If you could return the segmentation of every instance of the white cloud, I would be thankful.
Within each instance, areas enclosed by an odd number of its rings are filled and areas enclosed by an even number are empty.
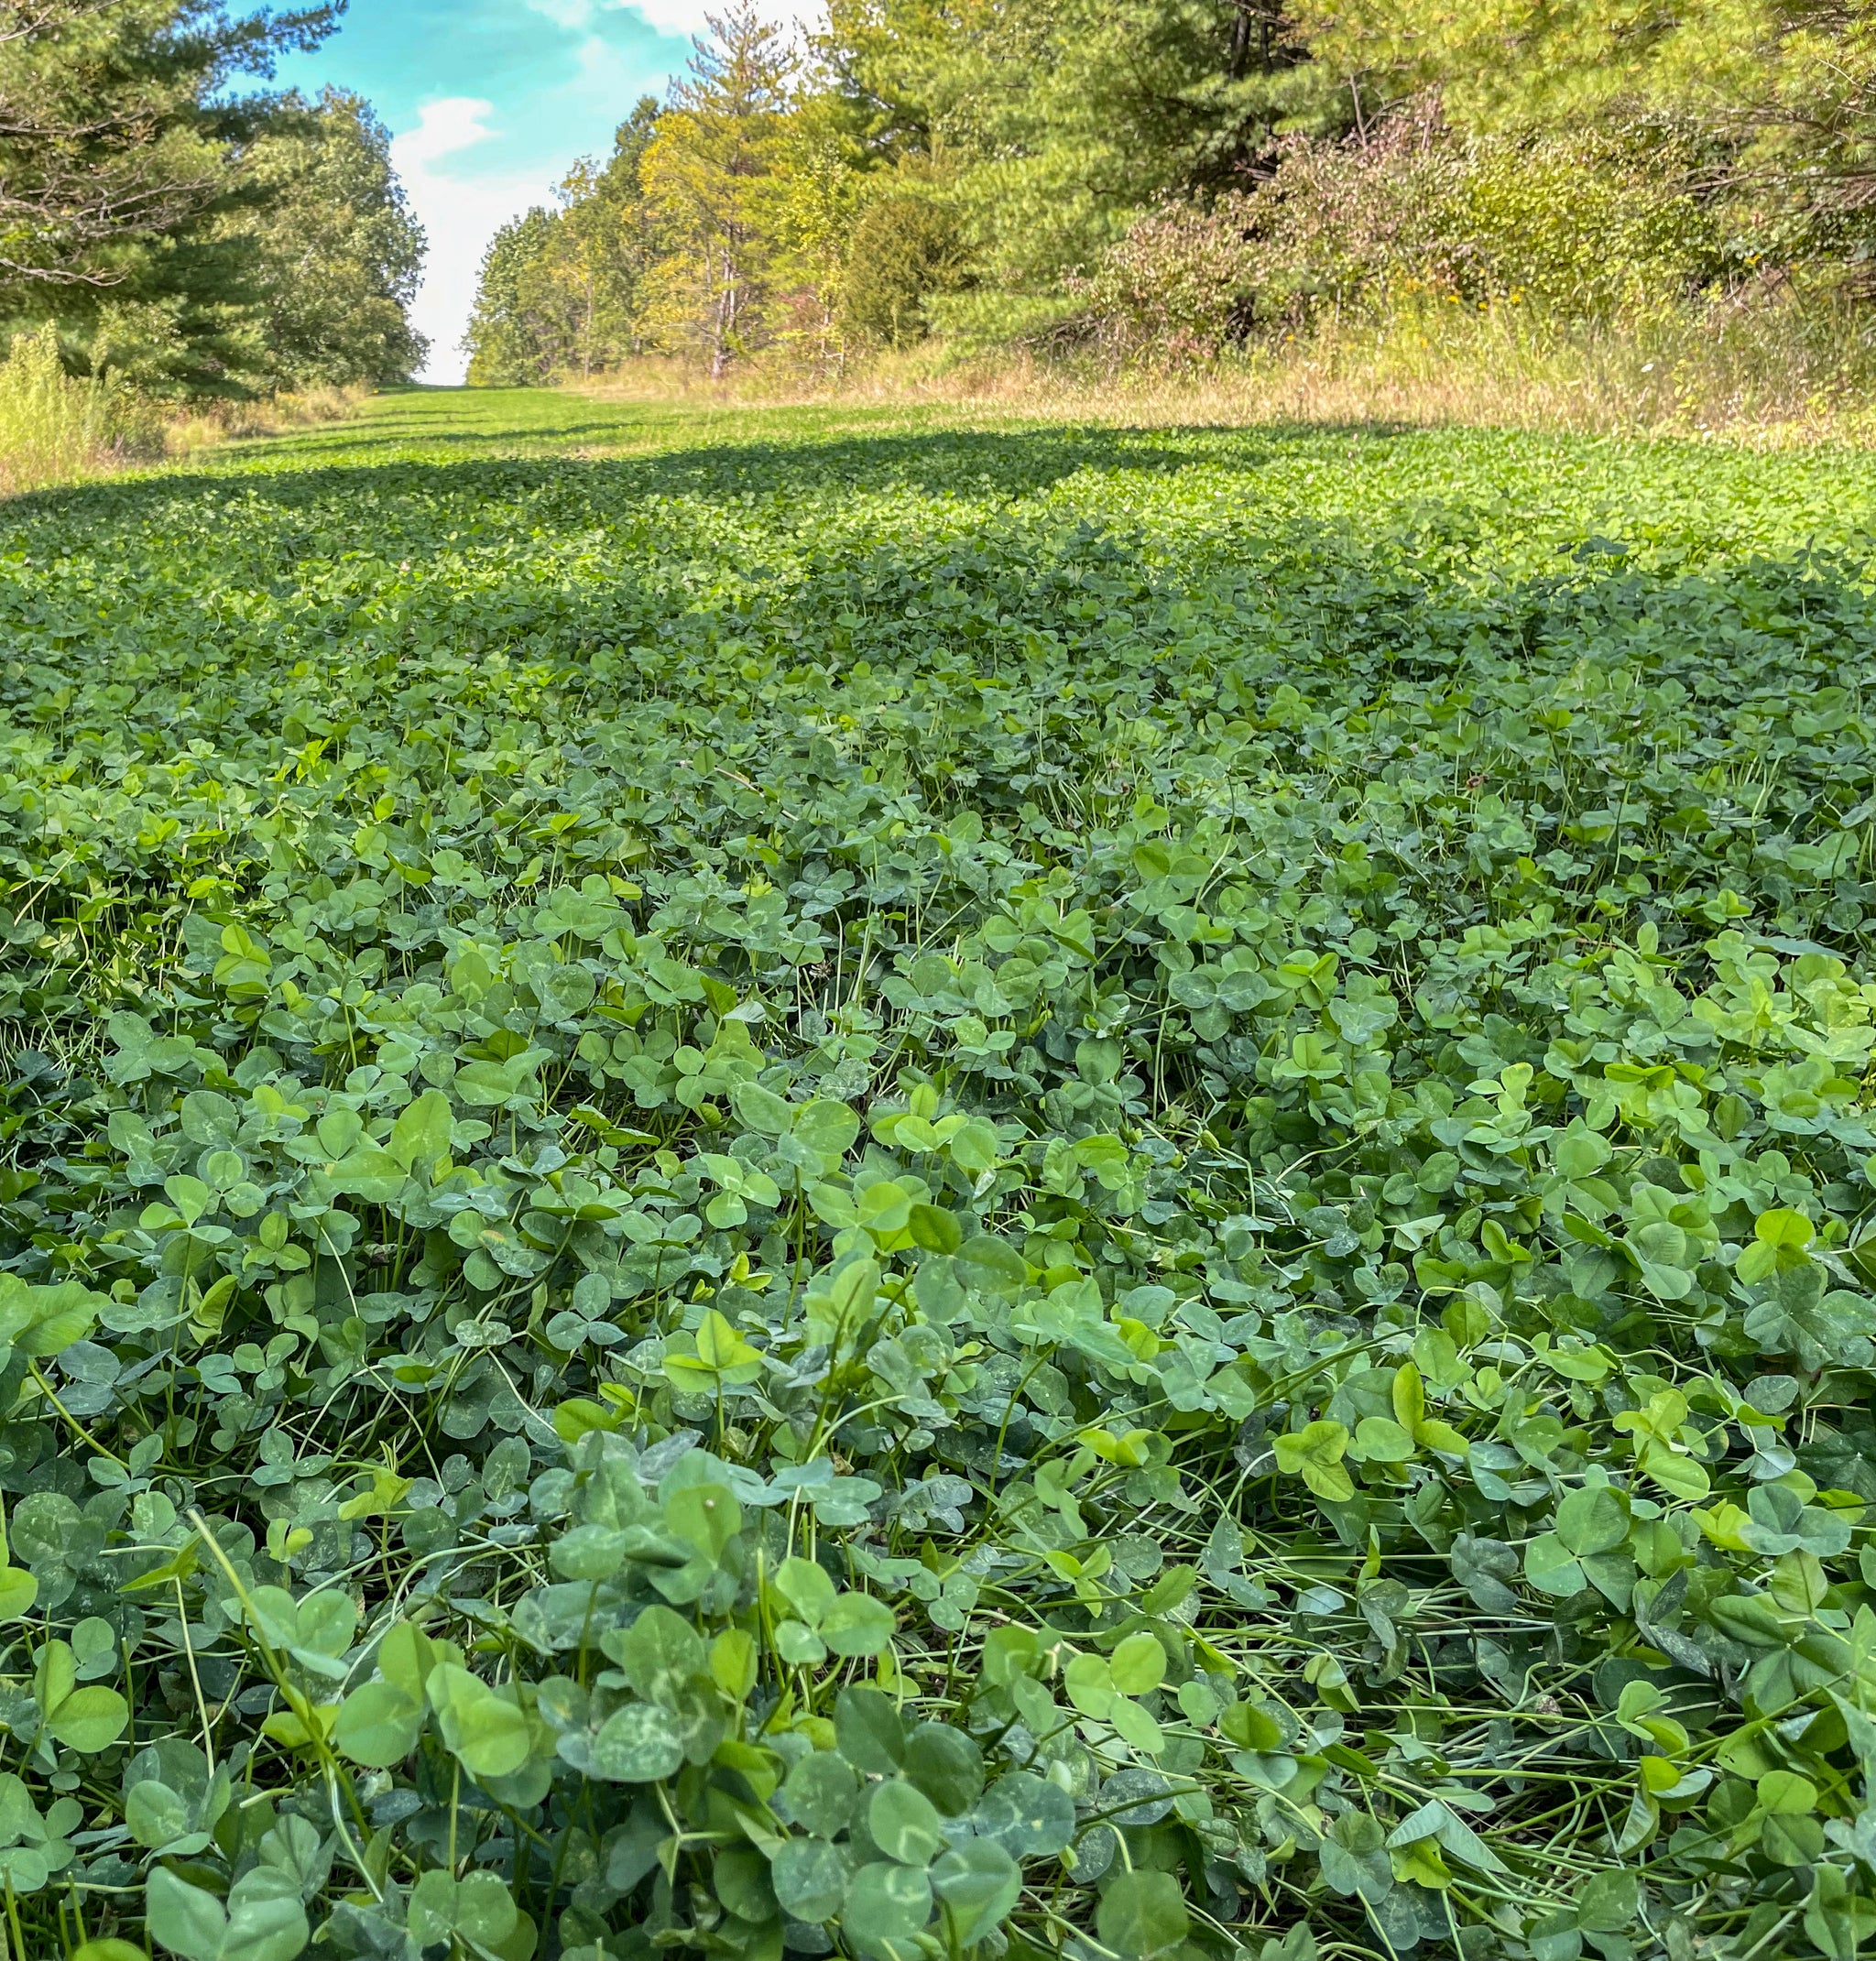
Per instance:
[[[460,382],[467,363],[458,345],[473,309],[482,257],[499,225],[544,196],[544,188],[534,177],[475,171],[473,166],[440,167],[499,134],[486,124],[494,105],[479,98],[453,97],[429,103],[421,111],[417,127],[393,137],[392,158],[417,216],[425,227],[429,246],[422,286],[411,310],[414,322],[431,341],[431,353],[420,378],[434,382]]]
[[[485,119],[494,113],[494,104],[484,98],[451,97],[427,103],[420,113],[419,126],[394,138],[392,153],[400,175],[420,171],[434,161],[492,138],[497,133],[487,126]]]
[[[712,0],[638,0],[631,9],[660,34],[689,37],[706,32],[705,13],[722,11]]]

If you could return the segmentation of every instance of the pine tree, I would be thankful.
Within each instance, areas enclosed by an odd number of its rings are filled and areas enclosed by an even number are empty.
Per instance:
[[[1864,0],[1684,0],[1670,8],[1644,0],[1305,0],[1322,60],[1345,72],[1368,70],[1391,89],[1435,89],[1451,121],[1470,132],[1628,128],[1705,149],[1696,181],[1707,194],[1729,189],[1761,210],[1773,203],[1857,230],[1876,208],[1876,14]]]
[[[642,163],[646,202],[660,225],[666,249],[652,274],[650,318],[669,343],[697,350],[714,377],[761,344],[770,328],[771,276],[777,244],[772,207],[795,60],[778,28],[763,21],[747,0],[721,16],[706,16],[710,34],[696,40],[688,78],[673,89],[673,105],[660,119]]]
[[[236,198],[234,167],[237,151],[278,114],[278,99],[263,93],[232,94],[225,85],[238,74],[268,75],[279,52],[315,46],[336,26],[344,0],[331,0],[280,14],[230,15],[223,0],[0,0],[0,304],[20,304],[28,288],[111,289],[134,285],[140,266],[136,248],[176,238]]]
[[[949,202],[973,240],[987,289],[1008,295],[1057,291],[1064,275],[1090,267],[1137,212],[1162,195],[1208,191],[1243,182],[1271,167],[1281,131],[1339,134],[1353,118],[1353,103],[1340,79],[1314,62],[1292,14],[1277,0],[832,0],[824,53],[848,95],[872,113],[874,143],[886,159],[920,158],[948,188]]]

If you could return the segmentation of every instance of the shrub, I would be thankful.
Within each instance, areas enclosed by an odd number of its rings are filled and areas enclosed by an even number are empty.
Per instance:
[[[1143,214],[1104,256],[1092,278],[1072,283],[1086,303],[1097,339],[1118,356],[1146,355],[1159,365],[1176,365],[1214,356],[1227,341],[1245,339],[1253,320],[1253,257],[1248,246],[1243,198],[1231,197],[1206,210],[1192,203],[1166,202]]]
[[[1095,332],[1122,352],[1173,359],[1209,354],[1257,325],[1294,329],[1325,310],[1383,312],[1411,293],[1476,302],[1517,298],[1566,320],[1597,320],[1690,296],[1719,280],[1729,267],[1721,220],[1679,187],[1675,158],[1618,149],[1603,139],[1459,140],[1424,113],[1399,118],[1363,146],[1297,140],[1271,177],[1249,191],[1224,195],[1207,206],[1163,205],[1141,216],[1080,287]]]
[[[924,338],[929,330],[926,304],[935,295],[955,290],[964,279],[967,249],[957,222],[946,206],[928,197],[896,191],[873,202],[855,227],[845,282],[844,314],[850,332],[877,345],[900,348]]]

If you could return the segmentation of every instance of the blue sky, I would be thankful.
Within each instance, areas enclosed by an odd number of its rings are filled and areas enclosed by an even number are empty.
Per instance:
[[[576,156],[609,153],[613,131],[642,93],[661,91],[670,74],[682,68],[708,0],[352,0],[344,27],[320,50],[281,62],[276,82],[314,93],[329,81],[368,97],[394,134],[396,165],[430,237],[430,255],[416,319],[433,344],[426,380],[460,380],[464,362],[458,344],[470,310],[480,258],[494,230],[531,203],[551,202],[551,188]]]

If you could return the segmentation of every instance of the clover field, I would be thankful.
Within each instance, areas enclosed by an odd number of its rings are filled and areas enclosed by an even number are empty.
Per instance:
[[[0,1914],[15,1961],[728,1958],[1576,1961],[1849,1961],[1876,1929],[1876,625],[1870,461],[1451,431],[1084,429],[420,394],[382,398],[360,423],[0,509]]]

